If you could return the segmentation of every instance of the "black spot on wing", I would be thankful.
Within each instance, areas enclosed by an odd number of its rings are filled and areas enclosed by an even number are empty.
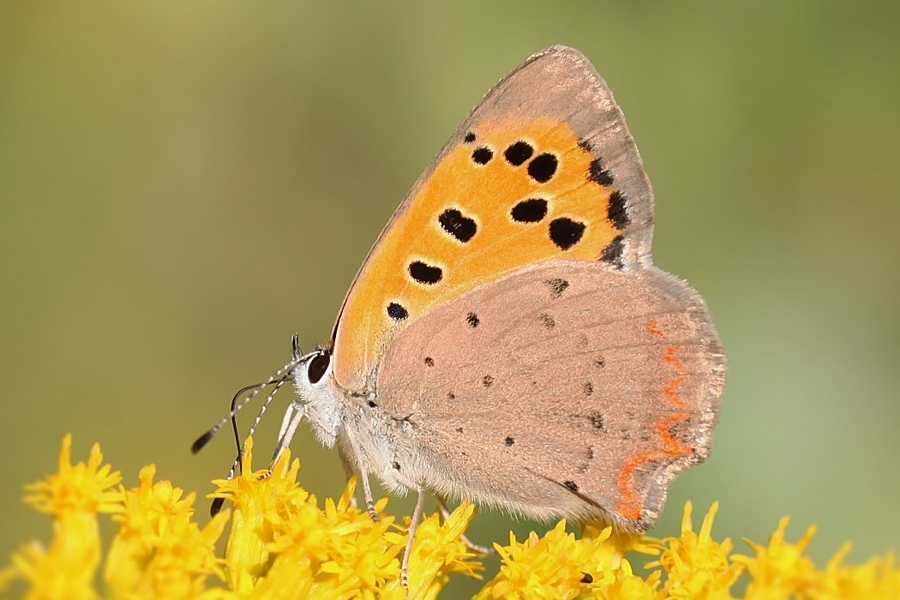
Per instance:
[[[442,279],[443,273],[441,268],[427,264],[421,261],[414,261],[408,266],[408,271],[411,277],[418,283],[426,285],[432,285],[437,283]]]
[[[552,298],[557,299],[561,297],[563,293],[570,285],[567,280],[560,278],[553,278],[544,282],[550,289]]]
[[[534,151],[531,145],[523,141],[518,141],[509,146],[505,151],[504,154],[505,159],[513,166],[519,166],[525,163],[533,155]]]
[[[534,223],[542,221],[547,214],[548,206],[547,200],[535,198],[522,201],[516,204],[511,211],[511,215],[514,221],[522,223]]]
[[[470,131],[465,134],[464,138],[464,142],[467,143],[471,143],[475,141],[476,137],[475,133],[474,133]]]
[[[471,312],[466,315],[466,321],[470,328],[474,328],[478,326],[480,322],[480,320],[476,313]]]
[[[562,217],[552,220],[549,226],[549,234],[550,238],[556,246],[562,250],[567,250],[579,242],[583,235],[586,228],[585,224],[573,220],[566,217]]]
[[[617,190],[612,192],[609,198],[607,210],[608,219],[620,231],[624,230],[631,222],[626,207],[626,197],[619,191]]]
[[[465,243],[471,240],[477,232],[477,225],[474,219],[465,216],[457,209],[447,209],[442,212],[438,219],[443,230],[459,241]]]
[[[605,169],[600,159],[596,158],[590,163],[589,172],[589,179],[594,182],[602,186],[607,187],[612,185],[614,179],[611,173]]]
[[[528,165],[528,175],[538,183],[545,183],[553,177],[557,169],[558,163],[556,156],[547,153],[543,153],[534,158]]]
[[[397,321],[405,320],[408,316],[408,311],[401,305],[395,302],[390,302],[387,307],[387,312],[388,316]]]
[[[623,256],[624,258],[624,237],[621,235],[615,237],[603,251],[602,251],[600,259],[615,266],[619,269],[624,268]]]
[[[472,160],[476,163],[480,165],[484,165],[488,163],[493,157],[493,151],[486,147],[480,147],[473,151],[472,156]]]

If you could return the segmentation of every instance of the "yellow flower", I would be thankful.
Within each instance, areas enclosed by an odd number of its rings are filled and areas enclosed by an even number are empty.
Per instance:
[[[234,505],[234,519],[226,553],[229,581],[233,590],[268,598],[311,597],[315,598],[378,597],[405,598],[407,593],[399,585],[399,556],[406,543],[405,534],[394,533],[393,518],[383,516],[375,523],[367,512],[359,509],[352,502],[356,479],[352,479],[339,501],[326,500],[324,510],[318,508],[315,497],[308,494],[295,483],[300,461],[291,461],[287,451],[273,467],[271,473],[251,471],[252,443],[248,442],[242,463],[242,475],[230,481],[219,481],[220,488],[213,496],[231,500]],[[409,598],[434,598],[452,572],[474,573],[480,565],[471,563],[472,556],[459,538],[474,513],[474,506],[464,505],[455,511],[443,525],[435,515],[420,523],[411,558]],[[376,503],[376,510],[381,514],[387,500]]]
[[[680,537],[667,538],[658,542],[657,547],[660,553],[658,560],[647,564],[647,568],[660,567],[667,573],[665,588],[667,597],[675,599],[731,599],[730,589],[742,572],[742,567],[738,564],[732,564],[729,557],[733,546],[728,537],[720,543],[713,540],[711,534],[713,523],[718,507],[718,503],[713,504],[704,519],[699,532],[694,532],[691,518],[692,505],[689,501],[684,508]]]
[[[586,531],[590,535],[579,539],[565,531],[566,524],[564,520],[542,538],[532,532],[524,542],[519,543],[511,533],[509,546],[494,545],[503,562],[498,575],[475,597],[479,599],[498,598],[629,598],[662,598],[655,591],[658,584],[658,576],[643,579],[634,576],[628,561],[622,559],[622,552],[635,544],[636,540],[625,535],[612,536],[611,527],[600,531],[593,529]]]
[[[401,546],[386,535],[393,519],[383,518],[377,522],[351,504],[355,482],[351,481],[339,501],[327,500],[324,511],[317,507],[317,500],[295,483],[300,461],[291,461],[287,450],[269,472],[252,472],[252,442],[248,442],[242,462],[242,475],[230,481],[218,481],[219,489],[213,496],[231,500],[234,506],[234,518],[226,552],[229,582],[233,590],[254,597],[277,598],[344,598],[351,592],[370,597],[375,590],[398,589],[399,564],[397,556]],[[375,505],[379,511],[384,509],[386,499]]]
[[[829,562],[824,571],[817,570],[805,551],[815,532],[815,526],[809,527],[796,544],[784,539],[789,520],[786,516],[780,522],[777,530],[770,536],[768,545],[764,546],[748,540],[744,541],[756,552],[756,556],[734,555],[734,561],[745,566],[751,578],[745,597],[750,600],[759,600],[791,597],[803,600],[824,600],[850,598],[854,599],[895,600],[900,597],[900,572],[891,554],[884,558],[873,558],[862,566],[854,567],[843,565],[843,561],[850,550],[850,544],[845,544]]]
[[[58,473],[49,476],[44,480],[27,486],[25,501],[37,511],[53,515],[54,541],[46,548],[38,542],[33,542],[14,555],[12,567],[0,576],[0,584],[14,577],[26,580],[33,590],[29,597],[64,598],[97,598],[93,584],[94,576],[101,559],[101,550],[97,514],[118,511],[122,493],[112,489],[121,479],[119,472],[113,472],[109,465],[101,465],[103,459],[98,443],[93,446],[87,463],[71,464],[71,435],[64,438],[60,456]]]
[[[195,493],[182,498],[183,491],[165,480],[154,484],[155,467],[149,464],[139,472],[139,487],[123,492],[122,505],[112,519],[120,525],[108,554],[104,574],[107,589],[114,598],[190,598],[221,597],[221,594],[205,594],[207,576],[213,575],[220,579],[223,575],[220,560],[215,557],[215,543],[221,535],[228,520],[228,513],[220,513],[201,529],[192,519]]]
[[[410,560],[409,587],[409,599],[433,599],[448,582],[451,573],[462,573],[479,578],[482,565],[474,560],[478,555],[469,550],[461,537],[475,513],[475,505],[464,503],[450,514],[449,518],[443,523],[437,513],[423,520],[417,531]],[[398,537],[397,542],[405,546],[406,535]]]
[[[797,543],[793,544],[786,541],[784,536],[789,520],[786,516],[781,519],[777,531],[770,536],[769,545],[764,546],[748,540],[744,540],[757,553],[756,557],[735,556],[735,562],[745,566],[752,579],[747,590],[746,598],[751,599],[779,598],[804,593],[809,583],[816,581],[818,574],[810,558],[803,553],[815,532],[815,527],[811,525]]]
[[[410,558],[408,591],[400,585],[400,559],[407,540],[407,531],[383,513],[387,500],[377,502],[378,522],[354,504],[355,479],[351,480],[340,498],[319,503],[296,483],[300,464],[286,453],[269,471],[252,471],[252,443],[248,442],[239,477],[220,481],[213,497],[230,500],[234,509],[220,513],[201,527],[195,520],[195,493],[185,493],[167,480],[154,481],[155,469],[151,464],[140,471],[136,488],[125,489],[95,444],[86,463],[71,464],[71,437],[64,438],[58,473],[27,487],[26,503],[54,518],[53,538],[46,547],[34,541],[12,556],[12,564],[0,572],[0,593],[15,580],[24,582],[28,599],[152,598],[218,600],[294,598],[432,600],[438,597],[453,572],[479,578],[482,566],[461,538],[476,509],[465,502],[443,522],[437,515],[426,516],[419,527]],[[793,598],[799,600],[900,599],[900,569],[891,555],[873,558],[859,566],[845,565],[848,543],[820,570],[805,553],[815,528],[811,528],[796,542],[786,541],[787,517],[764,545],[745,539],[753,555],[733,554],[731,540],[715,541],[711,530],[718,506],[714,503],[697,532],[693,530],[690,502],[686,505],[680,535],[660,540],[586,527],[580,540],[562,522],[542,536],[533,533],[520,543],[512,534],[508,545],[495,545],[503,564],[475,598],[645,600],[734,599],[738,587],[746,600]],[[98,516],[106,514],[118,530],[104,555],[99,534]],[[655,555],[646,576],[635,574],[626,555],[629,551]],[[224,558],[216,558],[214,547],[229,519],[231,527]],[[96,590],[97,573],[102,568],[104,589]]]

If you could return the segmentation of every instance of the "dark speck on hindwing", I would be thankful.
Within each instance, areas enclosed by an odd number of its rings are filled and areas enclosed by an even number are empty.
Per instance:
[[[560,278],[553,278],[544,282],[550,289],[552,298],[557,299],[561,297],[570,284],[567,280]]]

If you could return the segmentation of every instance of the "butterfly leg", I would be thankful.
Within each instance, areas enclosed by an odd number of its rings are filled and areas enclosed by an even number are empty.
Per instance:
[[[469,539],[465,534],[461,534],[460,538],[463,542],[468,550],[481,554],[494,554],[494,548],[476,544]],[[438,508],[440,511],[445,522],[449,517],[450,513],[445,500],[441,495],[434,493]]]
[[[355,459],[360,475],[367,510],[374,522],[378,522],[380,519],[375,509],[374,499],[372,493],[367,469],[354,434],[351,428],[345,427],[344,432],[348,441]],[[350,461],[342,457],[345,462],[345,469],[347,469]]]
[[[367,472],[361,470],[361,479],[363,487],[364,498],[367,510],[374,522],[378,522],[380,518],[376,510],[373,496],[370,485],[368,474]]]
[[[416,484],[414,488],[417,493],[417,499],[414,511],[411,517],[408,529],[408,538],[401,566],[401,584],[405,589],[409,589],[408,577],[409,563],[412,548],[418,526],[421,521],[423,513],[425,496],[425,488]]]
[[[305,413],[296,402],[292,402],[286,411],[281,425],[272,459],[269,468],[260,477],[260,479],[266,479],[271,476],[275,464],[288,447],[292,438],[305,415]]]

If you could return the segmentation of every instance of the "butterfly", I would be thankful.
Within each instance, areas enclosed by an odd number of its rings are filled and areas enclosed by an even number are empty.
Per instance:
[[[427,492],[501,508],[526,517],[610,524],[621,530],[639,532],[651,527],[662,509],[668,485],[678,472],[707,458],[725,378],[725,356],[704,299],[685,282],[653,266],[650,253],[653,228],[653,194],[634,141],[606,83],[580,52],[558,45],[535,54],[499,82],[471,112],[409,192],[373,246],[344,299],[330,342],[304,355],[297,346],[289,370],[298,394],[285,415],[275,454],[277,460],[304,419],[325,446],[338,446],[347,465],[360,473],[367,505],[374,514],[369,475],[375,475],[390,492],[414,492],[417,497],[402,569],[405,584],[409,556]]]

